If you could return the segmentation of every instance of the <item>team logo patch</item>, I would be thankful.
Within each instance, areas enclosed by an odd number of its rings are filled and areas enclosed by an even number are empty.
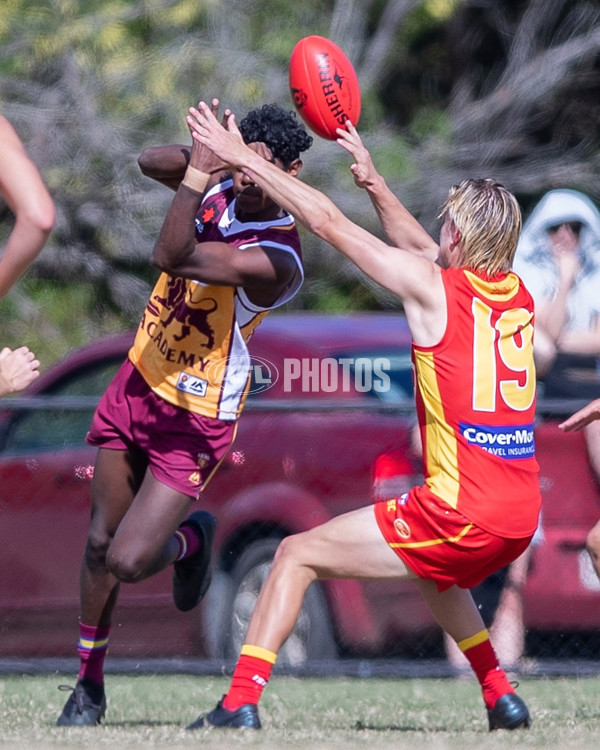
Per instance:
[[[188,480],[192,485],[199,485],[201,482],[201,476],[200,472],[196,471],[194,472],[193,472],[189,475]]]
[[[501,458],[511,460],[528,458],[534,456],[535,452],[534,435],[534,424],[515,426],[484,426],[461,422],[459,426],[460,432],[469,445],[477,446]]]
[[[216,214],[216,210],[214,205],[208,205],[202,209],[201,213],[199,213],[195,220],[195,227],[198,234],[202,233],[206,224],[210,222],[215,218]]]
[[[184,372],[179,374],[177,385],[177,389],[189,394],[202,397],[206,394],[208,384],[207,381],[198,377],[190,375]]]
[[[410,538],[411,532],[409,525],[404,519],[400,518],[396,518],[393,523],[396,532],[401,538],[406,539]]]
[[[205,453],[200,453],[199,455],[198,453],[197,464],[200,470],[201,469],[205,469],[208,464],[211,458],[209,454]]]

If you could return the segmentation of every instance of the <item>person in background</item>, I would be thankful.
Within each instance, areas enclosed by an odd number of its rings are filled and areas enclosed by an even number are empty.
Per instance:
[[[521,227],[520,209],[514,196],[494,179],[467,179],[451,188],[441,212],[440,242],[435,242],[372,169],[356,129],[348,121],[338,132],[338,141],[354,158],[353,175],[367,190],[394,245],[388,245],[347,218],[325,194],[282,173],[245,146],[232,115],[222,127],[207,104],[202,102],[187,117],[194,138],[262,188],[272,199],[289,210],[310,231],[334,247],[401,300],[413,339],[417,410],[423,445],[425,483],[393,499],[368,504],[281,542],[255,608],[228,692],[214,709],[190,724],[189,730],[205,726],[261,729],[257,706],[281,646],[292,631],[308,586],[314,581],[335,578],[413,581],[440,625],[457,641],[479,680],[491,730],[528,727],[531,721],[528,709],[500,667],[486,629],[469,589],[519,556],[528,546],[537,527],[541,500],[533,439],[536,388],[533,355],[533,300],[519,278],[510,271]],[[516,432],[530,437],[516,448]]]
[[[581,192],[569,189],[556,189],[545,194],[532,211],[524,226],[515,257],[514,268],[531,292],[534,299],[536,312],[534,350],[540,395],[548,399],[597,399],[600,392],[600,212],[593,202]],[[593,406],[580,418],[572,418],[561,425],[562,429],[573,429],[572,424],[583,430],[589,462],[596,481],[600,484],[600,421],[588,418],[593,412]],[[587,545],[597,573],[600,569],[600,522],[589,532]],[[519,592],[517,587],[508,597],[514,601]]]
[[[525,223],[515,256],[514,269],[530,289],[536,306],[535,360],[538,378],[542,385],[542,394],[547,397],[580,397],[585,392],[600,396],[596,367],[600,351],[600,213],[590,199],[577,191],[564,189],[550,191],[538,203]]]
[[[11,123],[5,117],[0,115],[0,194],[13,214],[14,224],[0,258],[0,299],[4,296],[36,259],[44,246],[53,228],[55,219],[55,209],[53,201],[37,168],[29,157],[21,140]],[[0,396],[22,390],[32,383],[39,375],[39,361],[26,346],[12,350],[5,346],[0,352]]]
[[[536,307],[536,320],[534,353],[541,395],[549,399],[575,398],[591,400],[600,397],[600,211],[586,195],[573,190],[560,189],[551,191],[540,200],[525,223],[515,257],[514,269],[531,291]],[[596,478],[600,483],[600,423],[593,421],[583,427],[590,464]]]
[[[585,429],[594,424],[600,425],[600,398],[594,400],[576,412],[560,424],[559,428],[566,431]],[[591,559],[596,574],[600,580],[600,518],[588,533],[586,540],[586,547]]]
[[[294,218],[271,199],[254,182],[238,172],[233,174],[205,147],[194,141],[192,146],[172,145],[147,148],[138,159],[143,173],[176,191],[152,252],[151,263],[161,271],[145,309],[129,354],[101,399],[86,440],[98,448],[91,488],[92,514],[80,573],[79,676],[56,722],[60,726],[99,725],[106,711],[104,664],[120,582],[137,583],[172,565],[174,604],[181,611],[190,611],[201,601],[211,582],[211,555],[216,519],[204,509],[188,514],[232,445],[249,386],[251,357],[246,343],[268,312],[284,304],[299,291],[303,280],[300,240]],[[295,179],[303,165],[300,156],[313,142],[294,115],[271,103],[248,113],[239,126],[252,152]]]

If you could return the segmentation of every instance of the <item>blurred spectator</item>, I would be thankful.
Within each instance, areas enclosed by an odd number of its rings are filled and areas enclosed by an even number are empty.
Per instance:
[[[562,189],[550,191],[541,199],[524,225],[513,268],[523,279],[534,297],[536,318],[534,348],[542,395],[549,398],[599,399],[600,392],[600,212],[588,197],[578,191]],[[588,419],[578,425],[583,428],[590,464],[596,479],[600,484],[600,421]],[[600,551],[600,525],[589,533]]]
[[[562,422],[559,426],[563,431],[578,430],[584,428],[589,428],[592,424],[600,425],[600,398],[594,400]],[[596,575],[600,578],[600,521],[599,519],[589,532],[586,541],[586,546],[587,550],[590,555]]]
[[[545,195],[537,205],[524,225],[514,262],[514,269],[523,279],[530,290],[536,304],[535,348],[536,366],[541,385],[541,395],[554,398],[595,398],[600,396],[600,381],[597,366],[600,352],[600,213],[587,196],[572,190],[553,190]]]
[[[600,361],[600,212],[587,196],[574,190],[561,189],[550,191],[539,201],[524,225],[513,266],[530,291],[535,301],[535,329],[534,350],[540,394],[547,398],[594,398],[600,396],[600,379],[598,365]],[[490,632],[502,663],[516,663],[522,654],[524,645],[524,629],[517,624],[522,615],[521,592],[526,580],[531,548],[511,565],[499,598],[498,607]],[[600,422],[591,421],[584,428],[590,463],[596,477],[600,481]],[[533,540],[540,540],[541,529]],[[600,532],[600,525],[592,531]]]
[[[53,227],[55,216],[54,204],[37,169],[28,156],[18,135],[8,120],[0,115],[0,194],[14,215],[14,225],[0,259],[0,298],[4,296],[37,257],[44,245]],[[0,353],[0,396],[25,388],[39,375],[39,362],[26,346],[13,351],[5,346]]]

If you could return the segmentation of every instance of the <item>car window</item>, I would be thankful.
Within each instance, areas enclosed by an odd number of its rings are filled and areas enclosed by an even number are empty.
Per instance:
[[[94,396],[99,399],[106,389],[119,366],[123,363],[124,356],[117,358],[112,358],[93,363],[88,366],[80,368],[73,372],[69,376],[62,379],[47,390],[47,394],[63,396]]]
[[[350,351],[334,355],[343,370],[347,370],[350,375],[350,381],[357,390],[372,398],[389,403],[412,401],[414,396],[412,365],[410,351],[394,351],[378,350],[376,351]]]
[[[82,446],[93,415],[95,405],[121,363],[122,358],[103,361],[78,370],[58,382],[46,391],[40,398],[43,402],[44,396],[61,397],[61,405],[57,406],[47,403],[41,403],[39,408],[11,410],[9,417],[4,419],[0,425],[0,452],[4,455],[26,452],[49,451]],[[5,406],[9,409],[10,403],[6,402]]]
[[[315,358],[298,358],[293,360],[294,370],[287,368],[284,360],[278,360],[278,367],[266,359],[253,357],[249,395],[250,401],[276,393],[279,398],[292,399],[302,396],[313,398],[328,396],[339,400],[359,394],[390,404],[413,402],[414,397],[412,367],[410,351],[386,350],[353,351],[336,352],[321,358],[315,367]],[[302,373],[302,367],[308,367],[311,372]]]

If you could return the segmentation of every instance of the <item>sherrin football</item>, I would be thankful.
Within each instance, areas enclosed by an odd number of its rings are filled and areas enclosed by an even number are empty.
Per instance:
[[[323,138],[333,140],[337,139],[336,128],[343,127],[347,119],[357,126],[361,109],[361,96],[359,84],[354,68],[342,50],[330,40],[320,36],[312,35],[299,40],[292,51],[289,67],[289,82],[291,94],[297,111],[308,127]]]

